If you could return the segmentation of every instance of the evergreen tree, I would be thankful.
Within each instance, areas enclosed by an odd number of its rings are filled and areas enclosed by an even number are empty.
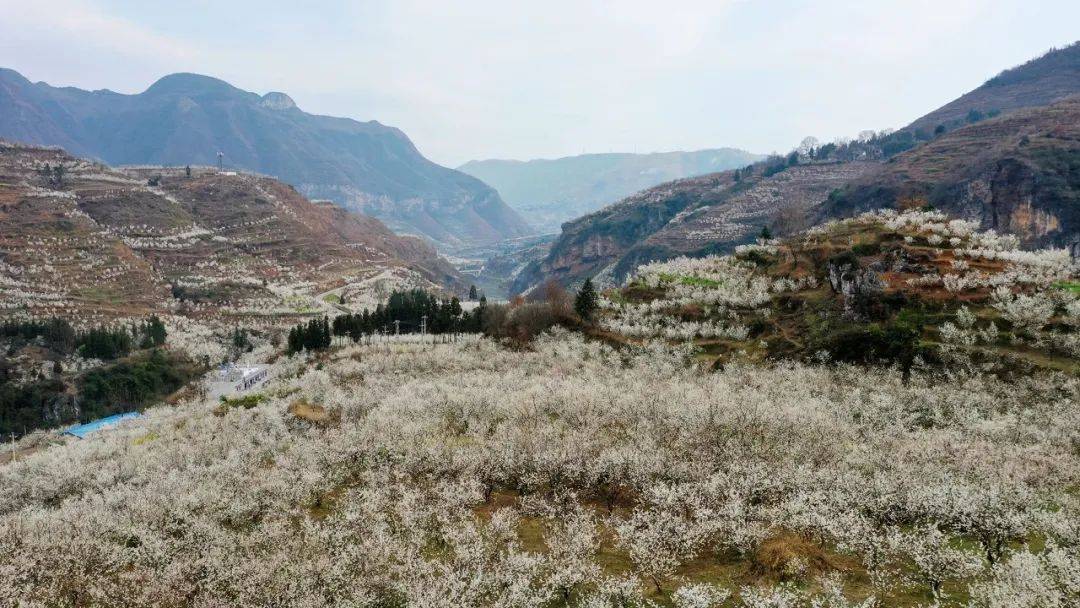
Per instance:
[[[478,294],[477,289],[475,285],[471,285],[469,290],[468,299],[471,301],[476,301],[478,298]]]
[[[598,295],[590,278],[585,280],[575,299],[574,306],[574,310],[583,320],[590,321],[599,306]]]
[[[145,327],[145,334],[152,346],[161,346],[165,344],[167,335],[167,331],[161,319],[153,314],[148,320]]]
[[[772,239],[772,235],[771,231],[768,226],[763,226],[759,235],[759,239],[768,241]]]

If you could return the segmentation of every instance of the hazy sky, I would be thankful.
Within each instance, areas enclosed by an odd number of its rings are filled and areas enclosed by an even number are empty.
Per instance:
[[[428,157],[452,167],[473,158],[534,158],[609,151],[653,151],[733,146],[757,152],[786,151],[808,134],[826,140],[871,128],[897,127],[973,88],[1002,69],[1080,38],[1080,0],[744,0],[599,2],[587,0],[501,1],[297,1],[0,0],[0,65],[51,84],[139,93],[164,74],[180,71],[207,73],[254,92],[285,91],[306,111],[382,122],[402,128]]]

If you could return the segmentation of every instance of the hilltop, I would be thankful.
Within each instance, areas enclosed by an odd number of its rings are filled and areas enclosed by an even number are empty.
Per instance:
[[[1005,70],[988,80],[981,86],[912,122],[905,130],[931,133],[940,126],[948,130],[989,117],[1022,109],[1049,105],[1080,93],[1080,41],[1060,49],[1054,49],[1019,66]]]
[[[276,176],[309,197],[331,200],[345,208],[378,217],[397,232],[423,236],[446,247],[529,235],[531,228],[489,187],[472,177],[426,160],[402,131],[373,121],[364,122],[305,113],[285,93],[273,92],[262,96],[236,88],[222,80],[195,74],[175,74],[163,77],[140,94],[126,95],[105,90],[90,91],[31,82],[12,70],[0,69],[0,137],[28,143],[61,146],[74,154],[98,159],[113,165],[217,165],[220,150],[227,166]]]
[[[670,152],[646,154],[617,153],[589,154],[552,159],[538,159],[526,161],[494,160],[470,161],[457,169],[478,178],[494,187],[509,205],[527,216],[543,230],[557,231],[563,222],[591,212],[636,192],[664,182],[741,167],[760,160],[762,156],[732,148],[721,148],[684,152]]]

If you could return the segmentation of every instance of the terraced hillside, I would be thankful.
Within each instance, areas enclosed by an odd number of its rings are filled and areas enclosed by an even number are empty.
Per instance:
[[[123,171],[70,156],[61,150],[4,143],[0,147],[0,307],[6,313],[72,316],[88,321],[99,316],[110,318],[174,310],[196,313],[210,305],[224,311],[258,313],[295,308],[287,303],[292,295],[315,293],[366,279],[389,270],[414,275],[419,280],[460,288],[459,274],[419,239],[397,237],[377,220],[351,214],[331,205],[311,203],[289,186],[270,178],[198,169],[191,172],[153,168]]]

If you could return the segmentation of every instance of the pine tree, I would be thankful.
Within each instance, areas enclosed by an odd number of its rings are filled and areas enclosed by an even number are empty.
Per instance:
[[[585,280],[575,299],[574,308],[579,317],[586,321],[590,321],[599,305],[598,296],[596,291],[590,278]]]
[[[154,346],[161,346],[165,343],[167,335],[167,331],[161,319],[155,315],[152,315],[147,322],[145,331],[150,343]]]
[[[768,226],[763,226],[759,235],[759,239],[768,241],[772,239],[772,235],[771,231]]]
[[[296,326],[290,330],[287,343],[288,353],[290,355],[294,354],[303,349],[302,341],[300,335],[300,327]]]
[[[475,285],[471,285],[469,291],[468,297],[470,301],[476,301],[478,298],[478,294],[477,289]]]

